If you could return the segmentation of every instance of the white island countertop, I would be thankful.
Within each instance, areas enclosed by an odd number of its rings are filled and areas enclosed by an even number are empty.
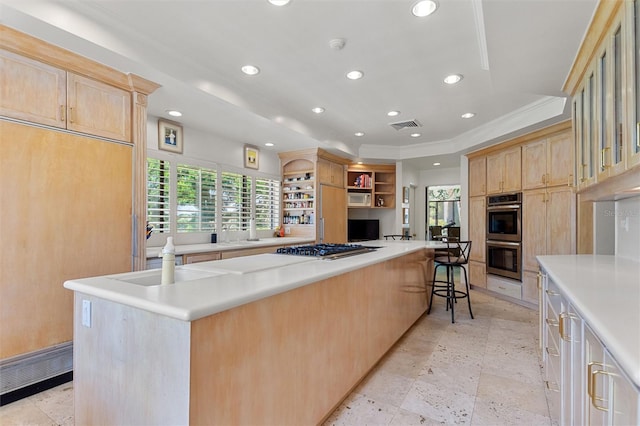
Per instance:
[[[635,384],[640,388],[640,263],[619,257],[600,255],[565,255],[563,256],[538,256],[538,260],[549,276],[566,296],[583,318],[602,341],[609,351]]]
[[[441,248],[446,246],[441,243],[425,241],[387,241],[380,240],[358,243],[365,246],[381,247],[375,251],[334,260],[324,260],[312,257],[266,254],[176,266],[176,275],[192,276],[188,280],[169,285],[140,285],[124,281],[160,273],[158,269],[71,280],[64,282],[64,288],[185,321],[191,321],[328,278],[342,274],[426,248]]]

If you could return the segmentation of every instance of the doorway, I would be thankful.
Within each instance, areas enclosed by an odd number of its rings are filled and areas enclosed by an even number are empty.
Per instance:
[[[460,185],[439,185],[437,186],[428,186],[426,189],[426,204],[427,218],[425,227],[426,231],[425,239],[430,240],[436,240],[440,239],[444,236],[460,238],[460,193],[461,189]]]

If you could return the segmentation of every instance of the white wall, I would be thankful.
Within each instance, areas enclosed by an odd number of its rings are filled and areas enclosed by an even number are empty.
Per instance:
[[[183,154],[177,154],[159,151],[173,159],[186,158],[197,160],[189,163],[214,163],[226,170],[245,173],[258,176],[280,179],[280,169],[279,158],[277,154],[277,146],[272,148],[262,147],[256,147],[260,150],[259,161],[259,171],[244,168],[244,142],[223,140],[214,135],[208,134],[193,128],[183,127]],[[147,152],[158,151],[158,117],[149,116],[147,122]]]
[[[640,196],[631,198],[615,202],[615,210],[614,217],[616,222],[615,227],[615,255],[640,262]]]

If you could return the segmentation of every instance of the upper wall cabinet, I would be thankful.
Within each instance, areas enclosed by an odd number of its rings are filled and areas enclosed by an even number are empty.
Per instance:
[[[320,183],[338,187],[345,187],[344,182],[345,166],[341,164],[329,160],[323,159],[318,159],[317,165],[318,167],[318,174]]]
[[[484,156],[470,158],[468,163],[469,171],[469,195],[470,197],[486,195],[486,183],[487,179],[486,166],[486,157]]]
[[[576,159],[575,170],[578,189],[582,191],[594,185],[619,176],[640,163],[640,140],[639,136],[640,116],[638,105],[640,98],[640,67],[639,1],[600,1],[563,90],[573,97],[572,112]],[[619,178],[608,186],[615,188]]]
[[[505,193],[519,191],[521,188],[521,150],[520,145],[512,148],[506,149],[491,155],[487,155],[486,160],[486,179],[487,193],[492,194]]]
[[[4,50],[0,50],[0,79],[13,84],[3,84],[3,92],[0,98],[0,114],[18,119],[122,141],[131,142],[131,94],[124,90],[12,53]]]
[[[522,190],[535,189],[562,185],[573,186],[573,167],[574,163],[573,152],[573,143],[570,133],[565,132],[537,141],[528,143],[522,146]]]

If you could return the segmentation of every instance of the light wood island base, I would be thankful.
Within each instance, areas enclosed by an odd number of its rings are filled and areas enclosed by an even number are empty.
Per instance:
[[[428,281],[433,269],[433,249],[422,249],[189,322],[168,318],[76,292],[76,319],[83,299],[90,299],[102,314],[94,316],[93,326],[111,329],[109,338],[119,340],[119,346],[112,351],[99,346],[102,333],[89,333],[76,323],[76,347],[84,346],[83,351],[75,351],[76,424],[118,424],[267,425],[308,425],[321,423],[340,403],[394,344],[426,310]]]

